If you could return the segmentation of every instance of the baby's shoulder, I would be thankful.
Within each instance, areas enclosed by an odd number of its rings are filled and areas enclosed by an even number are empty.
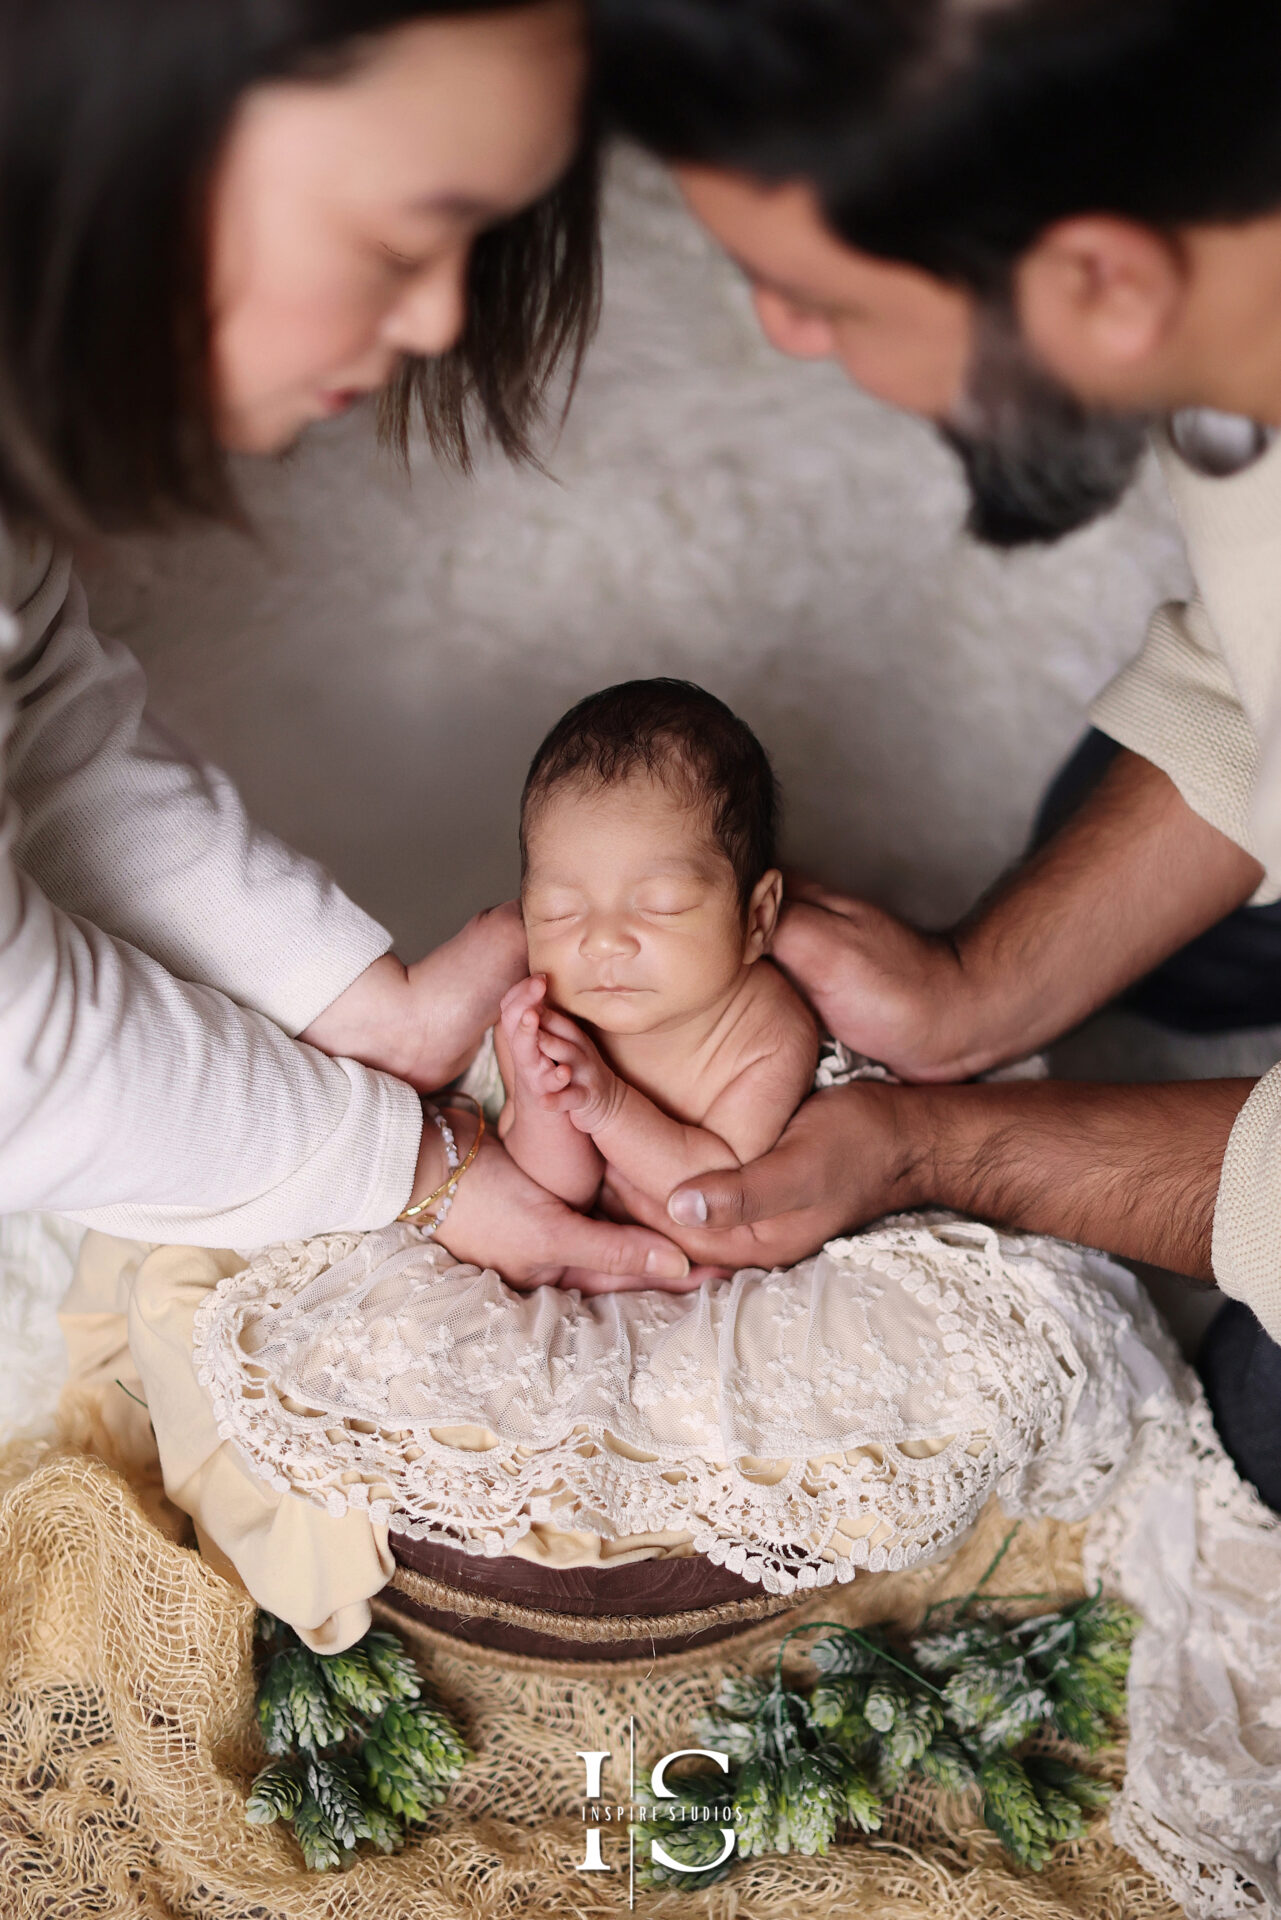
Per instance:
[[[764,957],[751,968],[747,984],[750,995],[741,1032],[744,1066],[749,1056],[764,1063],[770,1061],[790,1079],[796,1076],[807,1086],[816,1069],[820,1045],[819,1025],[812,1009],[772,961]]]

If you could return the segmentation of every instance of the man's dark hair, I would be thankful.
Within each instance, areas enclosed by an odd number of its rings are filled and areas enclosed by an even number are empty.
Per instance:
[[[1281,208],[1281,7],[1273,0],[594,0],[606,110],[618,125],[669,160],[716,165],[772,182],[803,177],[814,183],[832,229],[862,251],[909,262],[987,295],[1008,289],[1013,263],[1057,219],[1086,212],[1112,213],[1167,232],[1188,224],[1239,221]]]
[[[217,153],[241,97],[254,84],[284,78],[334,79],[358,62],[372,35],[433,15],[482,13],[526,0],[5,0],[0,7],[0,514],[73,534],[157,524],[182,511],[234,515],[234,500],[214,426],[207,296],[207,189]],[[410,361],[384,404],[384,427],[402,445],[416,407],[437,451],[466,465],[478,424],[513,457],[532,457],[529,437],[554,367],[566,356],[575,372],[595,321],[598,285],[595,151],[590,140],[570,172],[541,202],[479,238],[473,254],[466,330],[457,348],[437,362]]]
[[[544,801],[562,784],[611,785],[642,772],[676,789],[694,805],[705,809],[711,833],[732,866],[744,907],[761,876],[774,865],[779,807],[778,785],[767,754],[751,729],[714,695],[688,681],[660,677],[621,683],[584,698],[556,723],[533,757],[522,796],[520,835],[522,875],[528,860],[527,827]]]

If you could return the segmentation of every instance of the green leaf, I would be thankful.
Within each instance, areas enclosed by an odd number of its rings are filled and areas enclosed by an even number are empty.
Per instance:
[[[871,1832],[879,1829],[881,1825],[882,1803],[871,1782],[862,1770],[854,1769],[847,1774],[843,1782],[844,1794],[842,1813],[845,1820],[862,1832]]]
[[[1004,1637],[998,1629],[986,1622],[971,1622],[957,1625],[921,1635],[914,1640],[912,1650],[914,1660],[925,1672],[949,1672],[966,1663],[1003,1657],[1005,1649]]]
[[[719,1772],[702,1771],[668,1779],[674,1796],[663,1801],[644,1788],[636,1798],[653,1811],[652,1815],[632,1825],[636,1843],[637,1876],[643,1885],[671,1887],[681,1891],[696,1891],[723,1878],[733,1864],[734,1852],[717,1868],[708,1867],[724,1847],[722,1828],[733,1823],[725,1816],[733,1801],[733,1781]],[[686,1865],[688,1873],[668,1866],[653,1857],[651,1843],[656,1840],[670,1857]]]
[[[262,1769],[254,1779],[246,1805],[246,1818],[252,1824],[270,1824],[280,1819],[289,1820],[302,1800],[304,1792],[303,1783],[294,1766],[289,1761],[277,1760]]]
[[[944,1733],[935,1738],[919,1757],[918,1769],[923,1776],[948,1793],[961,1794],[975,1785],[977,1778],[975,1767],[961,1745]]]
[[[1049,1856],[1050,1847],[1045,1812],[1031,1780],[1021,1763],[1007,1754],[990,1756],[980,1767],[979,1782],[984,1794],[984,1819],[1016,1861],[1037,1871],[1043,1868]]]
[[[1107,1806],[1114,1794],[1110,1783],[1052,1756],[1038,1755],[1029,1758],[1024,1764],[1036,1783],[1056,1790],[1085,1810],[1096,1810]]]
[[[695,1726],[696,1737],[701,1746],[717,1751],[725,1751],[732,1763],[739,1764],[757,1755],[761,1751],[762,1733],[759,1723],[754,1720],[745,1720],[712,1714],[698,1721]]]
[[[359,1644],[359,1649],[367,1658],[382,1682],[391,1700],[403,1702],[420,1698],[423,1690],[421,1678],[412,1660],[400,1641],[394,1635],[383,1631],[371,1630]]]
[[[375,1715],[395,1697],[369,1657],[362,1643],[342,1653],[323,1657],[322,1668],[323,1677],[332,1695],[347,1708],[371,1717]]]
[[[317,1757],[307,1761],[305,1779],[308,1794],[323,1814],[327,1826],[340,1846],[346,1849],[354,1848],[358,1840],[372,1837],[365,1813],[362,1791],[363,1779],[347,1762]]]
[[[808,1656],[821,1674],[829,1676],[856,1675],[870,1672],[881,1664],[875,1651],[847,1631],[839,1631],[815,1642],[808,1650]],[[864,1637],[873,1642],[873,1647],[883,1646],[883,1636],[871,1631]]]
[[[325,1683],[319,1657],[300,1645],[277,1657],[272,1666],[278,1670],[292,1725],[294,1743],[306,1753],[342,1742],[353,1729],[354,1723],[350,1710],[334,1700]]]
[[[307,1867],[314,1871],[332,1870],[342,1864],[344,1850],[327,1822],[323,1811],[314,1799],[305,1796],[292,1817],[293,1830],[301,1848]]]
[[[738,1852],[745,1857],[774,1850],[779,1820],[779,1799],[781,1771],[776,1762],[766,1756],[746,1763],[735,1781],[734,1800],[740,1816],[738,1824]]]

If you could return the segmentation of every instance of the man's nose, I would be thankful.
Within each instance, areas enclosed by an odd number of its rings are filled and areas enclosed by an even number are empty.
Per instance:
[[[638,952],[639,943],[622,918],[614,916],[601,916],[592,920],[582,936],[581,951],[585,957],[599,959]]]

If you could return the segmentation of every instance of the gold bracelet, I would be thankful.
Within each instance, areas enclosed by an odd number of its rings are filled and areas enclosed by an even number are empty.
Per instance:
[[[404,1209],[396,1218],[398,1222],[414,1222],[424,1215],[429,1215],[424,1230],[429,1234],[434,1233],[446,1216],[452,1203],[458,1184],[475,1159],[486,1130],[486,1121],[483,1109],[473,1096],[456,1092],[449,1097],[451,1105],[458,1100],[469,1100],[475,1108],[478,1122],[476,1135],[466,1156],[459,1164],[457,1160],[452,1132],[442,1113],[429,1102],[424,1103],[428,1113],[440,1130],[445,1141],[449,1171],[446,1179],[437,1190],[421,1201]],[[431,1215],[429,1210],[439,1204],[439,1214]]]

